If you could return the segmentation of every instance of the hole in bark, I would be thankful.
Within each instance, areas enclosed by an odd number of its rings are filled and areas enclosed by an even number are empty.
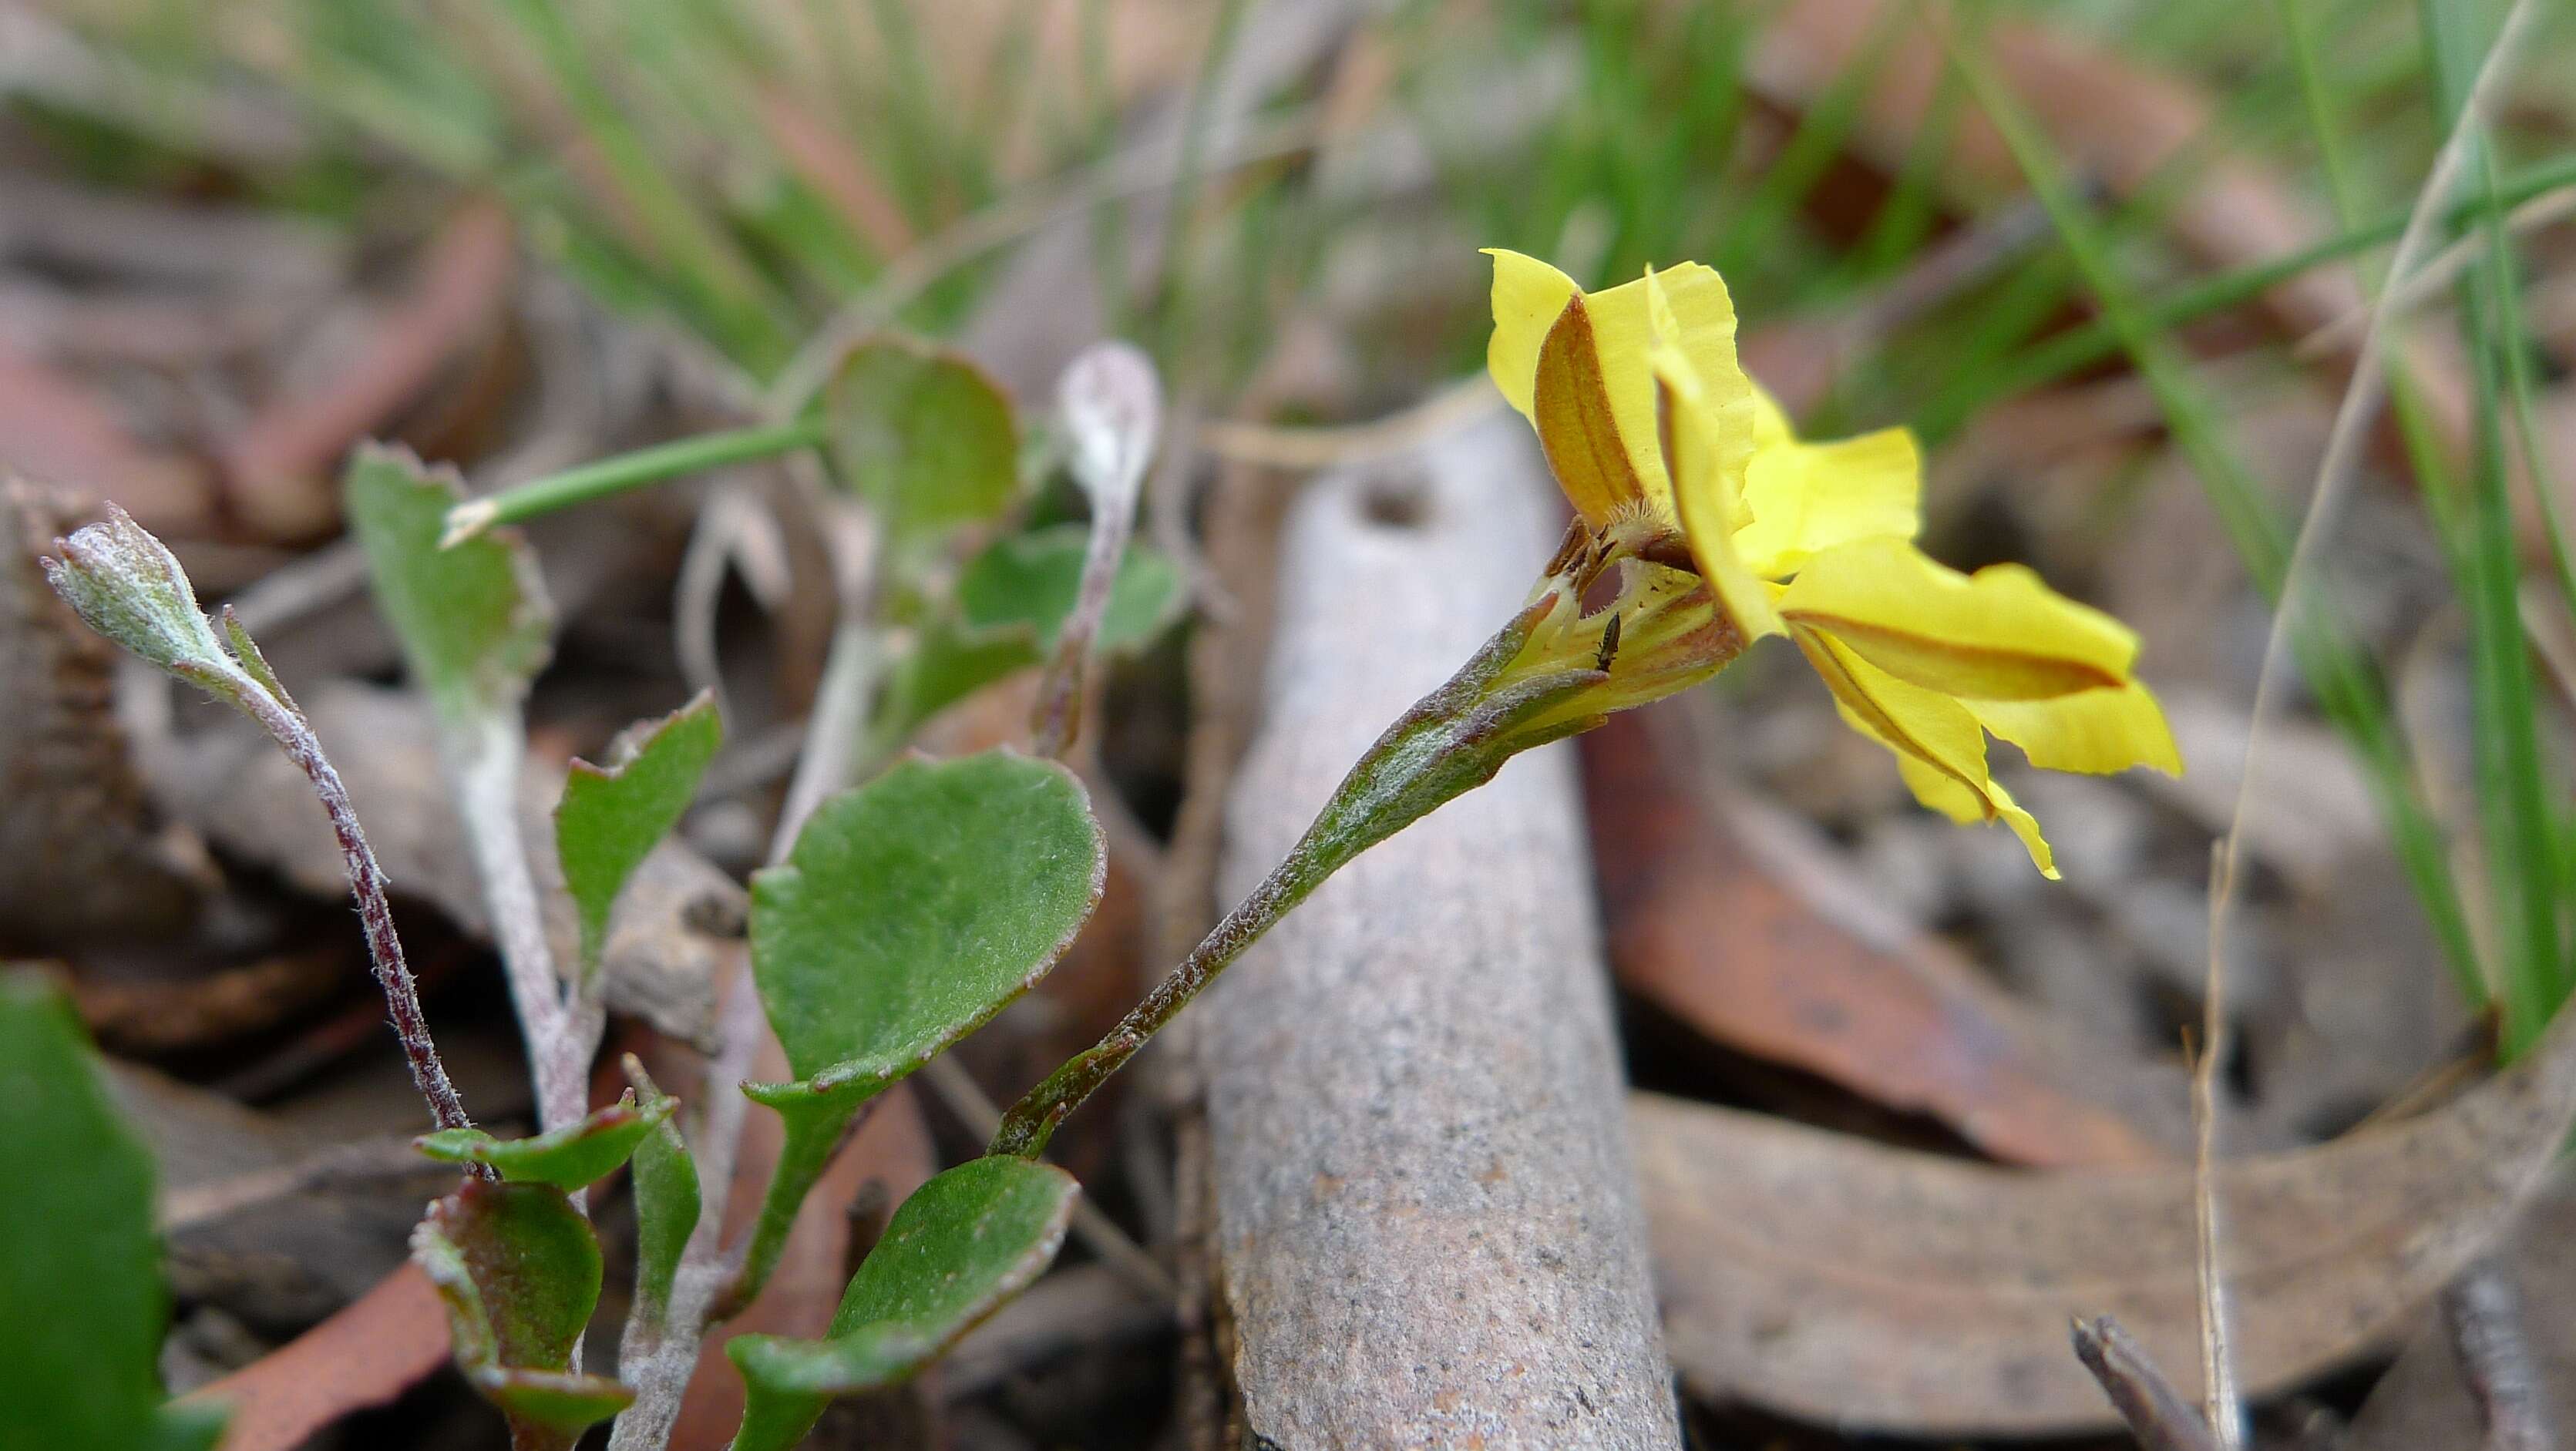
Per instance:
[[[1378,477],[1369,482],[1362,493],[1360,505],[1363,516],[1371,523],[1390,529],[1416,529],[1424,526],[1428,519],[1430,506],[1426,479],[1417,474]]]

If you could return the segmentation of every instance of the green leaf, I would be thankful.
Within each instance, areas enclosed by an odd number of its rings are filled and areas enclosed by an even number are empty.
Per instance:
[[[1062,525],[998,540],[970,562],[959,579],[958,598],[963,620],[972,628],[987,629],[1019,625],[1030,627],[1038,650],[1050,649],[1078,599],[1088,533],[1080,525]],[[1110,650],[1132,647],[1151,639],[1172,621],[1182,597],[1180,572],[1168,557],[1144,547],[1130,547],[1123,562],[1096,639],[1096,648]]]
[[[679,1263],[698,1224],[702,1206],[699,1174],[675,1122],[666,1114],[637,1147],[631,1165],[638,1226],[638,1292],[657,1322],[665,1311]],[[646,1109],[676,1102],[659,1091],[634,1054],[625,1056],[624,1067]]]
[[[129,1451],[133,1447],[203,1448],[220,1428],[219,1413],[202,1407],[164,1407],[157,1365],[168,1310],[154,1225],[154,1167],[149,1152],[113,1109],[70,1004],[39,977],[0,975],[0,1159],[10,1170],[0,1194],[0,1409],[0,1442],[50,1451]]]
[[[855,351],[827,393],[827,412],[833,426],[831,455],[843,477],[875,506],[898,542],[931,539],[953,526],[996,518],[1018,492],[1018,433],[1010,403],[998,385],[964,356],[907,339],[883,338]]]
[[[425,1155],[443,1162],[490,1165],[506,1182],[548,1185],[567,1190],[582,1188],[606,1176],[628,1160],[655,1130],[666,1124],[678,1101],[663,1095],[639,1106],[631,1090],[620,1103],[594,1111],[582,1120],[532,1137],[505,1140],[475,1128],[441,1130],[415,1139],[415,1144]]]
[[[1046,973],[1087,919],[1105,880],[1105,844],[1079,781],[1056,764],[997,750],[951,762],[906,761],[863,787],[829,798],[808,821],[787,861],[754,876],[751,928],[753,973],[768,1016],[799,1082],[745,1085],[745,1092],[782,1115],[785,1139],[734,1299],[755,1291],[773,1267],[792,1216],[864,1102],[982,1025]]]
[[[557,853],[579,917],[584,974],[597,970],[613,904],[636,868],[681,819],[722,739],[722,723],[711,693],[703,693],[680,710],[661,719],[632,726],[612,743],[607,767],[574,759],[555,816]]]
[[[571,1371],[570,1362],[596,1303],[602,1277],[601,1252],[588,1222],[561,1190],[543,1184],[468,1180],[453,1194],[434,1203],[412,1237],[413,1253],[446,1302],[456,1362],[476,1389],[505,1413],[516,1451],[569,1451],[583,1429],[623,1409],[633,1395],[616,1381]]]
[[[548,658],[553,617],[531,551],[515,532],[496,530],[443,550],[438,545],[448,510],[464,498],[453,470],[431,471],[407,453],[371,444],[361,447],[345,478],[346,512],[351,527],[368,557],[376,602],[399,640],[410,670],[449,720],[473,719],[515,704]]]
[[[890,755],[935,713],[985,686],[1043,662],[1076,602],[1088,539],[1081,525],[1066,525],[996,540],[967,565],[960,578],[955,611],[925,626],[912,649],[892,670],[871,719],[864,758],[873,761]],[[1178,568],[1164,555],[1140,545],[1127,551],[1094,647],[1112,651],[1136,647],[1160,633],[1177,615],[1183,596]]]
[[[793,1071],[818,1086],[862,1085],[872,1094],[980,1026],[1038,979],[1070,943],[1102,891],[1104,842],[1080,782],[1060,767],[999,750],[949,762],[905,761],[871,783],[827,800],[805,825],[787,861],[754,875],[751,920],[754,978]]]
[[[933,1177],[896,1210],[884,1236],[853,1276],[825,1339],[805,1340],[757,1334],[737,1336],[726,1348],[747,1382],[745,1414],[733,1451],[783,1451],[804,1437],[831,1398],[894,1385],[917,1373],[1044,1271],[1060,1247],[1080,1189],[1070,1175],[1052,1165],[1008,1156],[980,1158]]]

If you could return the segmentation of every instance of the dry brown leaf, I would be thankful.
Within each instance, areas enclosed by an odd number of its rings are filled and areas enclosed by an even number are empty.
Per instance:
[[[411,294],[385,310],[363,347],[335,371],[332,386],[313,395],[275,399],[226,443],[222,453],[235,511],[264,538],[298,538],[322,531],[337,514],[337,492],[329,477],[351,445],[417,399],[443,365],[494,324],[515,268],[514,235],[510,217],[498,199],[471,199],[426,243]]]
[[[2189,1166],[2124,1172],[2023,1172],[1898,1150],[1769,1118],[1650,1095],[1636,1096],[1631,1116],[1674,1360],[1692,1391],[1842,1426],[1934,1435],[2033,1434],[2111,1429],[2116,1424],[2098,1389],[2065,1350],[2070,1315],[2112,1314],[2195,1395],[2199,1360],[2193,1179]],[[2576,1116],[2576,1014],[2562,1014],[2535,1054],[2438,1111],[2306,1149],[2225,1161],[2218,1171],[2239,1380],[2249,1397],[2286,1389],[2374,1347],[2506,1226],[2542,1179]]]
[[[2576,1409],[2576,1317],[2564,1312],[2576,1292],[2576,1257],[2566,1250],[2576,1232],[2576,1184],[2561,1176],[2529,1208],[2493,1260],[2501,1279],[2512,1286],[2521,1312],[2505,1333],[2518,1335],[2537,1378],[2534,1386],[2547,1425],[2567,1428]],[[2482,1436],[2478,1399],[2464,1372],[2453,1335],[2436,1318],[2419,1330],[2356,1413],[2340,1451],[2413,1451],[2417,1448],[2477,1446]]]
[[[221,1403],[231,1409],[222,1451],[293,1451],[315,1433],[349,1413],[389,1402],[443,1365],[448,1355],[448,1322],[436,1291],[418,1266],[406,1263],[365,1295],[303,1335],[242,1370],[204,1386],[183,1399],[188,1404]]]
[[[2189,1143],[2183,1076],[2044,1019],[1938,942],[1893,921],[1868,934],[1821,911],[1812,880],[1829,862],[1802,873],[1747,841],[1746,811],[1704,802],[1667,721],[1621,716],[1582,740],[1594,848],[1614,969],[1620,982],[1717,1042],[1819,1074],[1890,1107],[1932,1114],[1996,1157],[2039,1166],[2142,1165],[2179,1158]]]

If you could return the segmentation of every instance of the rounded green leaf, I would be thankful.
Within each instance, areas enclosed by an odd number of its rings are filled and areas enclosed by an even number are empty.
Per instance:
[[[611,907],[636,868],[679,822],[722,741],[722,725],[712,694],[702,693],[679,711],[624,731],[612,745],[606,767],[574,759],[555,813],[557,850],[567,890],[579,914],[584,972],[594,970],[606,937]]]
[[[831,457],[844,478],[876,507],[898,540],[932,538],[950,527],[996,518],[1018,493],[1019,436],[1011,405],[999,386],[965,356],[908,339],[886,337],[855,350],[829,389],[827,408],[832,427]]]
[[[572,1446],[582,1428],[614,1413],[632,1397],[617,1381],[572,1372],[569,1362],[594,1309],[602,1279],[602,1256],[590,1225],[561,1190],[541,1184],[468,1180],[453,1194],[435,1203],[413,1234],[413,1252],[447,1306],[455,1359],[471,1383],[506,1414],[516,1451],[551,1451]]]
[[[978,1027],[1041,977],[1069,945],[1097,901],[1105,875],[1104,841],[1079,781],[1056,764],[998,750],[951,762],[905,761],[866,785],[827,800],[805,825],[788,860],[753,878],[751,928],[754,975],[768,1015],[793,1070],[814,1090],[863,1098],[904,1075]]]
[[[631,1092],[619,1103],[592,1112],[580,1121],[528,1138],[502,1139],[475,1128],[441,1130],[415,1139],[415,1144],[427,1156],[446,1162],[483,1164],[494,1168],[507,1182],[551,1185],[565,1190],[583,1188],[619,1168],[677,1107],[677,1099],[659,1095],[640,1106]]]
[[[878,1389],[910,1378],[1042,1273],[1059,1250],[1080,1189],[1070,1175],[1051,1165],[1012,1156],[991,1156],[953,1168],[929,1180],[900,1207],[848,1286],[826,1339],[808,1340],[762,1335],[739,1336],[726,1349],[745,1377],[746,1414],[733,1451],[782,1451],[804,1437],[831,1397]]]

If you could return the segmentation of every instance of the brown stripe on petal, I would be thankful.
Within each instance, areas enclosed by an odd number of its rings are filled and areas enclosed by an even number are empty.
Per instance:
[[[1863,621],[1819,611],[1783,609],[1781,614],[1807,628],[1828,632],[1869,663],[1909,683],[1955,696],[2010,701],[2049,699],[2095,688],[2125,686],[2127,676],[2081,660],[1999,647],[1963,644],[1872,621]]]
[[[1582,294],[1569,300],[1541,346],[1533,390],[1532,418],[1548,461],[1567,499],[1584,518],[1599,528],[1625,508],[1645,501],[1644,490],[1615,423],[1594,332]]]
[[[1831,644],[1811,630],[1792,623],[1788,635],[1832,693],[1857,716],[1861,718],[1888,748],[1918,761],[1968,790],[1979,804],[1988,822],[2000,815],[1984,781],[1968,777],[1941,758],[1903,726],[1869,692],[1836,655]]]

